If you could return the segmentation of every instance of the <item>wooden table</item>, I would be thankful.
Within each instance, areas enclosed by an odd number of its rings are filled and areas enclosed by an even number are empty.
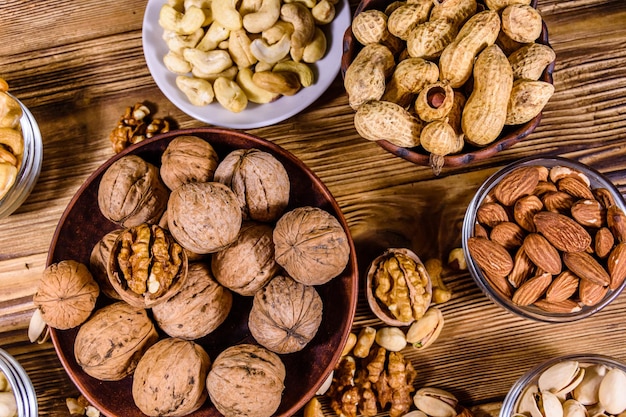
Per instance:
[[[460,246],[460,227],[465,208],[481,181],[501,166],[527,155],[563,155],[586,163],[606,174],[624,194],[626,187],[626,3],[621,0],[540,0],[538,6],[549,28],[550,41],[558,56],[554,76],[556,92],[545,109],[541,125],[527,140],[485,161],[454,169],[445,168],[437,179],[428,167],[415,166],[360,138],[353,127],[353,116],[339,76],[323,96],[302,113],[276,125],[249,131],[279,144],[299,157],[325,182],[342,207],[359,251],[359,262],[364,268],[369,256],[388,246],[411,246],[422,258],[445,257],[452,248]],[[141,31],[145,0],[85,0],[74,2],[56,0],[6,1],[0,5],[0,75],[37,118],[44,140],[44,160],[41,175],[32,195],[13,215],[0,221],[0,346],[14,355],[28,371],[38,394],[41,415],[66,416],[65,397],[79,395],[62,368],[50,343],[30,345],[25,332],[33,309],[32,296],[45,263],[52,235],[66,206],[83,181],[113,153],[108,136],[126,107],[139,101],[149,103],[160,117],[171,117],[182,128],[204,125],[182,113],[162,95],[149,73],[142,54]],[[626,294],[591,318],[569,324],[544,324],[517,318],[493,304],[480,291],[467,272],[447,274],[444,279],[454,293],[450,301],[441,306],[447,324],[436,343],[424,351],[408,353],[419,373],[415,386],[432,385],[452,391],[463,404],[494,413],[512,383],[530,367],[558,355],[583,352],[606,354],[626,362]],[[377,325],[362,297],[357,309],[355,330],[367,324]]]

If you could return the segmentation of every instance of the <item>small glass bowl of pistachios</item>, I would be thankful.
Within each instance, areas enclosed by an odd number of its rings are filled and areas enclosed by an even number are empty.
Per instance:
[[[576,354],[553,358],[531,369],[514,383],[504,400],[498,417],[572,416],[595,415],[622,415],[626,410],[626,364],[608,356],[596,354]]]
[[[30,194],[39,178],[43,156],[43,147],[41,134],[37,123],[31,112],[15,97],[0,88],[0,219],[7,217],[18,209]]]
[[[34,417],[38,415],[38,406],[36,393],[32,383],[23,367],[18,363],[16,359],[3,349],[0,349],[0,413],[2,416],[19,417]]]

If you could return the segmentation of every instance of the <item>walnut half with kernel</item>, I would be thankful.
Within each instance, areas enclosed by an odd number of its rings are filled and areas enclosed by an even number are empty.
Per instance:
[[[183,249],[172,237],[168,232],[157,225],[142,224],[129,228],[121,232],[113,245],[107,267],[107,273],[110,283],[123,300],[135,307],[142,308],[149,308],[165,301],[178,292],[183,286],[187,278],[188,266],[187,255]]]

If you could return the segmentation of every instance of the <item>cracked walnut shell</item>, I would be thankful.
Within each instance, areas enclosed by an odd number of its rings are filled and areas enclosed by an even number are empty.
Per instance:
[[[238,149],[228,154],[218,166],[215,172],[215,181],[225,184],[233,190],[241,207],[244,219],[268,222],[275,221],[284,211],[289,201],[290,187],[290,179],[282,163],[271,154],[257,149]]]
[[[161,157],[161,161],[160,174],[163,181],[171,191],[183,184],[191,182],[205,182],[213,180],[214,173],[218,165],[218,155],[212,146],[204,140],[195,136],[178,136],[170,142]]]
[[[148,349],[138,363],[133,377],[132,390],[133,399],[138,408],[145,414],[149,416],[182,416],[190,414],[200,408],[208,396],[205,386],[206,378],[211,361],[209,356],[201,346],[193,342],[174,338],[168,338],[159,341]]]
[[[251,222],[244,222],[242,226],[236,241],[226,248],[214,254],[211,260],[212,271],[217,281],[224,286],[241,295],[252,296],[275,276],[280,267],[275,261],[273,239],[272,241],[273,228],[266,224]]]
[[[313,338],[317,332],[322,319],[323,302],[314,287],[301,284],[286,276],[276,276],[262,289],[255,294],[248,322],[250,331],[255,340],[265,347],[278,354],[292,353],[302,350]]]
[[[228,246],[237,238],[242,222],[241,210],[235,194],[225,185],[214,182],[184,184],[171,193],[167,208],[168,228],[176,240],[186,249],[197,254],[204,254],[216,252]]]
[[[108,297],[115,300],[121,300],[121,298],[108,279],[107,268],[109,257],[112,248],[117,238],[123,229],[117,229],[108,233],[99,240],[94,246],[90,255],[89,268],[102,293]]]
[[[278,355],[260,346],[251,344],[239,344],[228,348],[221,352],[215,360],[207,377],[206,384],[210,399],[219,412],[226,417],[271,417],[280,406],[286,372],[283,362]]]
[[[232,295],[229,290],[214,280],[209,264],[202,262],[197,262],[189,264],[186,282],[179,292],[164,302],[157,305],[152,308],[153,317],[160,328],[170,336],[188,340],[198,339],[209,334],[225,321],[232,307]]]
[[[50,265],[44,270],[36,292],[33,298],[34,305],[39,308],[45,322],[50,326],[57,329],[64,330],[78,326],[87,320],[95,306],[96,301],[100,292],[98,285],[85,265],[73,260],[64,260]]]
[[[113,381],[120,380],[133,373],[138,362],[145,351],[158,340],[158,334],[152,322],[148,316],[146,310],[133,307],[122,301],[118,301],[95,312],[91,318],[80,327],[74,343],[74,352],[77,363],[87,374],[97,379],[105,381]]]
[[[103,173],[98,189],[98,205],[102,214],[111,221],[125,227],[135,226],[142,223],[157,223],[165,210],[167,203],[169,191],[160,178],[158,168],[135,155],[126,155],[115,162]]]
[[[273,237],[274,241],[276,262],[282,266],[293,279],[306,285],[322,285],[340,274],[348,263],[350,252],[350,247],[346,233],[337,219],[329,213],[317,207],[303,206],[286,213],[278,220],[274,230]]]

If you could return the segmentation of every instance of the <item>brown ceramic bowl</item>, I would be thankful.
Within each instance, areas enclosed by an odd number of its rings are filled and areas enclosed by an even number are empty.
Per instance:
[[[462,153],[444,156],[444,167],[455,167],[467,165],[472,162],[486,159],[503,150],[507,149],[526,138],[539,125],[543,113],[539,114],[525,124],[510,126],[506,126],[497,139],[486,147],[477,147],[466,144]],[[429,158],[430,154],[420,147],[410,148],[399,147],[385,140],[375,142],[385,150],[408,161],[418,165],[429,166]],[[341,66],[341,74],[345,77],[345,72],[362,47],[354,37],[351,28],[348,28],[344,34],[344,48]],[[355,11],[354,16],[365,10],[373,9],[384,10],[393,0],[362,0]],[[540,80],[553,84],[553,73],[555,62],[553,61],[544,71]],[[547,25],[543,21],[543,29],[537,42],[549,46]],[[532,0],[531,5],[536,8],[537,0]]]
[[[316,335],[301,352],[281,356],[287,371],[282,402],[274,416],[291,416],[304,406],[326,379],[337,362],[351,329],[356,307],[358,291],[358,271],[354,246],[345,218],[335,200],[322,181],[295,156],[269,141],[241,132],[217,128],[199,128],[169,132],[137,144],[114,156],[94,172],[80,188],[67,207],[54,233],[46,265],[66,259],[72,259],[88,264],[91,250],[102,236],[119,227],[101,215],[97,202],[98,185],[103,174],[110,165],[124,155],[135,154],[158,166],[162,152],[173,139],[180,135],[195,135],[209,142],[217,152],[221,159],[232,150],[243,148],[256,148],[270,153],[283,163],[290,177],[291,191],[288,210],[305,205],[319,207],[333,214],[339,221],[348,235],[351,252],[348,264],[341,274],[326,284],[316,287],[324,303],[323,319]],[[132,376],[116,382],[105,382],[97,380],[84,373],[74,358],[74,341],[79,328],[63,331],[51,329],[52,341],[63,366],[83,395],[107,416],[139,417],[144,415],[134,404],[131,392]],[[252,298],[233,294],[233,307],[226,321],[210,334],[195,341],[205,348],[212,360],[228,346],[241,343],[255,343],[247,327],[247,320]],[[193,416],[222,416],[208,400]],[[113,302],[104,295],[100,295],[96,308]]]

